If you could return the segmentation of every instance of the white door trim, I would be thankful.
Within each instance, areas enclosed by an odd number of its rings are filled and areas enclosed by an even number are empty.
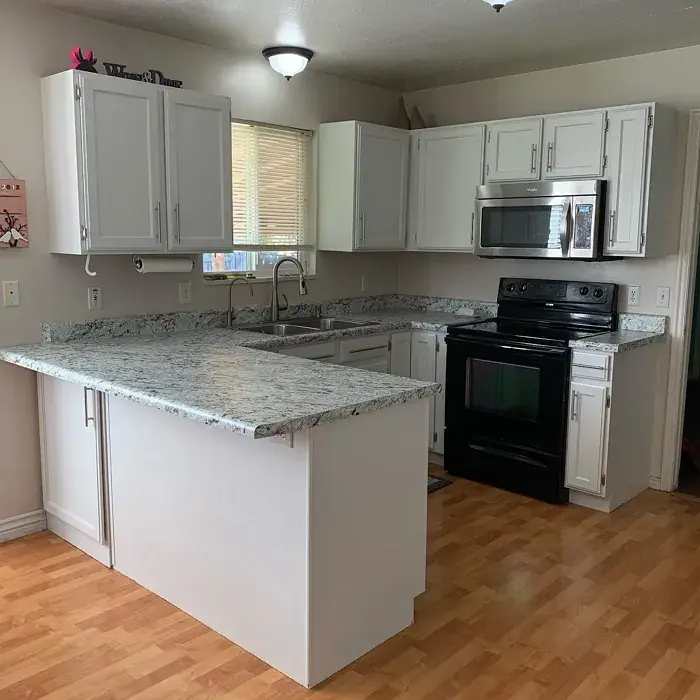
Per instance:
[[[666,417],[662,457],[662,465],[660,486],[662,490],[671,491],[677,487],[682,442],[683,422],[687,381],[696,272],[700,231],[700,110],[692,110],[690,116],[683,194],[679,250],[676,280],[678,299],[677,311],[670,325],[670,359]]]

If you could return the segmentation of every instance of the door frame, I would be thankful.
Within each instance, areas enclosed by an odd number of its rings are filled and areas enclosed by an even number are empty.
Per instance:
[[[683,425],[691,334],[688,330],[692,320],[698,251],[700,240],[700,109],[691,110],[687,145],[681,216],[680,236],[676,277],[676,287],[678,295],[678,304],[675,317],[671,319],[669,330],[670,358],[666,416],[663,439],[661,480],[652,479],[652,486],[670,492],[677,488],[682,444]]]

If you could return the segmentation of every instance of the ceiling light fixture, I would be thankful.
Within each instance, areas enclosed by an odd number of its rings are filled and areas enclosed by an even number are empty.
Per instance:
[[[496,11],[498,14],[506,5],[513,0],[485,0],[485,2],[488,2]]]
[[[271,67],[277,72],[284,76],[288,81],[294,76],[302,72],[306,67],[308,63],[314,56],[314,52],[309,49],[291,46],[278,46],[264,49],[262,52],[263,56],[269,61]]]

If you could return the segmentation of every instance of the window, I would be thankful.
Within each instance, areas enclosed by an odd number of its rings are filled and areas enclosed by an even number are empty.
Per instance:
[[[275,263],[280,257],[291,256],[299,259],[309,274],[313,272],[313,249],[309,221],[309,207],[311,132],[264,125],[233,122],[232,127],[233,196],[233,228],[234,250],[229,253],[208,253],[203,256],[204,275],[231,272],[247,272],[259,277],[270,276]]]

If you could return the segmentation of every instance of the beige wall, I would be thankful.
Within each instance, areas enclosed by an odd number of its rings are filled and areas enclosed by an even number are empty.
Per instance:
[[[99,276],[92,282],[83,273],[84,258],[49,255],[47,241],[48,222],[45,197],[40,78],[69,68],[69,51],[77,45],[94,50],[99,60],[124,62],[137,71],[155,67],[169,76],[182,79],[188,88],[232,97],[234,117],[312,129],[325,120],[358,119],[387,124],[396,113],[398,96],[388,91],[309,72],[287,83],[257,56],[248,59],[191,44],[37,7],[29,1],[0,0],[4,41],[0,46],[0,92],[3,104],[0,119],[0,157],[15,174],[27,182],[31,247],[27,250],[0,250],[0,280],[20,280],[21,307],[0,310],[0,345],[39,341],[42,321],[95,318],[96,314],[87,310],[88,285],[97,284],[103,288],[103,316],[224,307],[227,303],[225,287],[202,286],[201,275],[138,276],[127,256],[95,258],[92,266]],[[33,412],[34,388],[31,375],[10,367],[0,368],[0,402],[5,418],[0,424],[0,520],[40,507],[36,418]],[[397,288],[395,259],[379,255],[328,254],[319,255],[317,279],[310,282],[310,300],[361,293],[361,277],[365,275],[368,293],[392,292]],[[183,308],[177,301],[177,282],[189,278],[193,281],[193,305]],[[255,284],[255,303],[270,303],[270,285]],[[240,285],[234,290],[237,303],[251,303],[246,289]],[[290,301],[296,301],[295,285],[287,283]]]

